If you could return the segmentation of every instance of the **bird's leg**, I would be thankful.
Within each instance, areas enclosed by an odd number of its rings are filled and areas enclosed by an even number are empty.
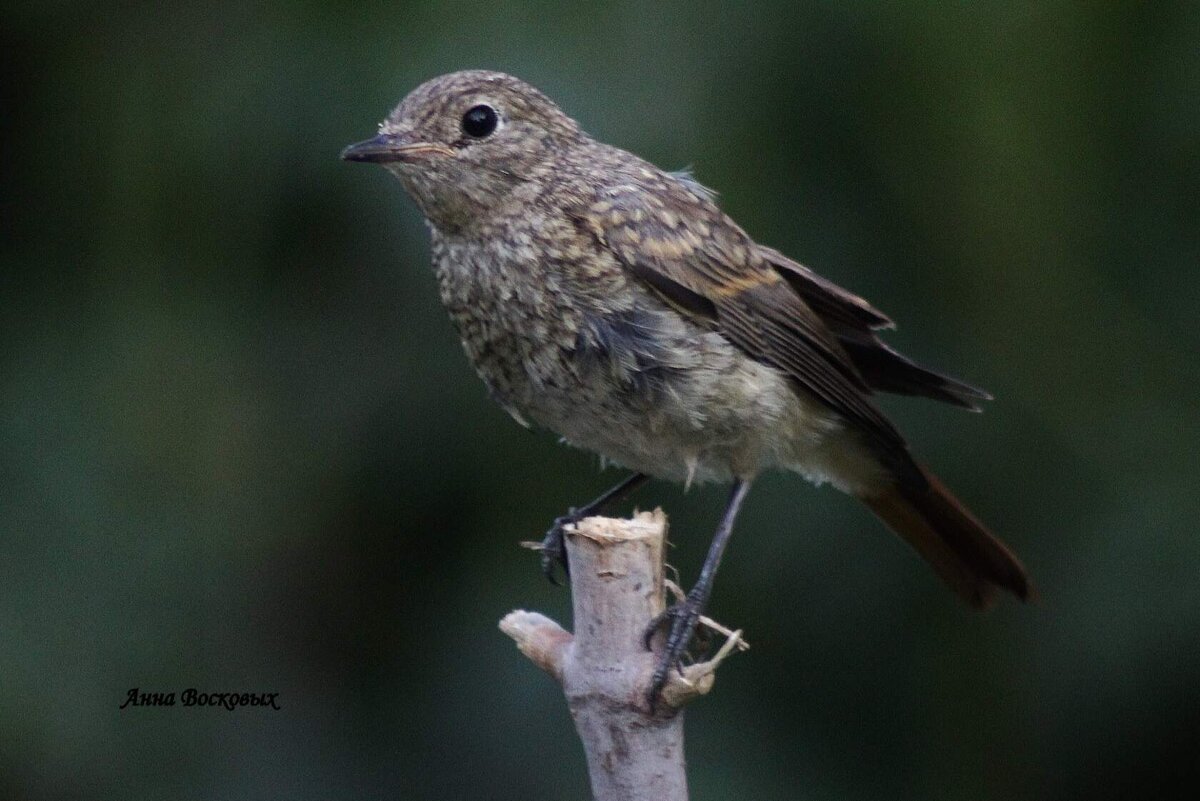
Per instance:
[[[564,541],[564,526],[578,522],[601,511],[611,504],[623,498],[648,480],[648,476],[642,473],[634,473],[604,493],[583,506],[569,508],[567,514],[557,518],[544,537],[540,548],[542,571],[553,584],[560,583],[555,579],[554,572],[555,563],[561,565],[565,574],[569,574]]]
[[[650,651],[650,640],[659,627],[670,620],[670,626],[664,650],[655,667],[648,695],[648,702],[653,709],[670,671],[675,668],[693,636],[700,616],[703,612],[709,598],[715,576],[741,506],[751,485],[749,480],[738,479],[734,484],[722,518],[714,535],[697,583],[686,596],[684,601],[671,607],[649,624],[644,636],[646,648]]]

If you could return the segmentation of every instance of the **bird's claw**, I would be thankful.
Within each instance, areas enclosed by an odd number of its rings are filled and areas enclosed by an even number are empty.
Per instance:
[[[653,650],[652,643],[653,637],[664,624],[673,620],[678,611],[678,606],[673,606],[667,608],[661,613],[654,617],[647,625],[643,632],[642,639],[643,645],[645,650],[649,651]]]
[[[697,629],[698,623],[702,612],[703,600],[690,592],[680,603],[666,609],[652,620],[643,633],[643,643],[646,650],[652,650],[651,641],[660,628],[669,621],[668,633],[664,649],[657,662],[652,676],[647,696],[648,705],[653,710],[666,683],[671,670],[679,666]]]
[[[582,517],[578,509],[571,508],[566,515],[556,518],[552,525],[546,533],[540,546],[542,572],[551,583],[557,586],[562,586],[555,575],[555,565],[561,566],[564,577],[570,577],[569,568],[565,546],[565,526],[577,524]]]

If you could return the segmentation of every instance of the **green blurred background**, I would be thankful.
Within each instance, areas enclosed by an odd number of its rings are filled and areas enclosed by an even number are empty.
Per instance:
[[[901,323],[891,343],[988,389],[998,397],[982,417],[912,400],[884,401],[920,452],[1027,561],[1043,601],[979,616],[960,607],[925,567],[855,502],[780,474],[759,481],[717,583],[712,614],[746,630],[755,650],[725,666],[715,694],[688,712],[693,799],[992,799],[1159,798],[1200,773],[1200,567],[1195,301],[1200,297],[1200,3],[630,2],[588,5],[517,2],[6,2],[0,19],[0,338],[0,797],[18,799],[580,799],[588,796],[583,757],[558,690],[495,629],[505,611],[526,606],[569,620],[568,594],[545,583],[519,540],[539,537],[551,518],[617,480],[591,457],[520,429],[485,397],[437,303],[421,218],[388,174],[336,160],[420,80],[466,66],[508,70],[543,88],[592,133],[672,169],[690,165],[752,234],[871,299]],[[672,514],[675,564],[694,577],[725,492],[653,485],[635,498]],[[280,692],[282,712],[117,708],[130,689]]]

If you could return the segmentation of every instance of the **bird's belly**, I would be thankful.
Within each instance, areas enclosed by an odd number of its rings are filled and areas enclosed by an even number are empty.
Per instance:
[[[798,391],[785,375],[744,355],[715,333],[691,340],[697,357],[692,365],[666,372],[655,385],[643,386],[615,379],[610,371],[596,370],[574,387],[559,387],[537,394],[527,413],[539,424],[559,434],[569,444],[600,454],[606,461],[660,478],[688,483],[726,482],[736,478],[751,478],[766,469],[780,467],[797,470],[818,483],[827,480],[850,490],[858,486],[858,475],[873,470],[873,462],[835,414]]]

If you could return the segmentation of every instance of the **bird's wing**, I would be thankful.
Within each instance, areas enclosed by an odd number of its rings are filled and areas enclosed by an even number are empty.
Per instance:
[[[592,188],[589,199],[570,212],[577,225],[613,255],[624,268],[682,314],[721,333],[731,343],[756,360],[787,373],[804,390],[859,429],[873,447],[893,465],[907,472],[912,462],[901,436],[870,400],[871,387],[829,327],[752,240],[705,195],[664,174],[644,170],[625,181]],[[828,302],[848,316],[856,315],[870,323],[886,324],[888,319],[854,296],[839,290]],[[829,283],[816,278],[818,286]]]
[[[877,329],[894,328],[894,322],[864,299],[840,287],[773,249],[759,246],[760,255],[777,271],[821,318],[873,390],[899,394],[924,396],[975,411],[980,411],[979,402],[992,399],[987,392],[959,380],[918,365],[885,343],[876,333]]]
[[[758,249],[761,257],[783,276],[797,293],[835,330],[841,327],[866,330],[895,328],[895,324],[888,316],[874,307],[865,299],[848,291],[774,249],[759,245]]]

